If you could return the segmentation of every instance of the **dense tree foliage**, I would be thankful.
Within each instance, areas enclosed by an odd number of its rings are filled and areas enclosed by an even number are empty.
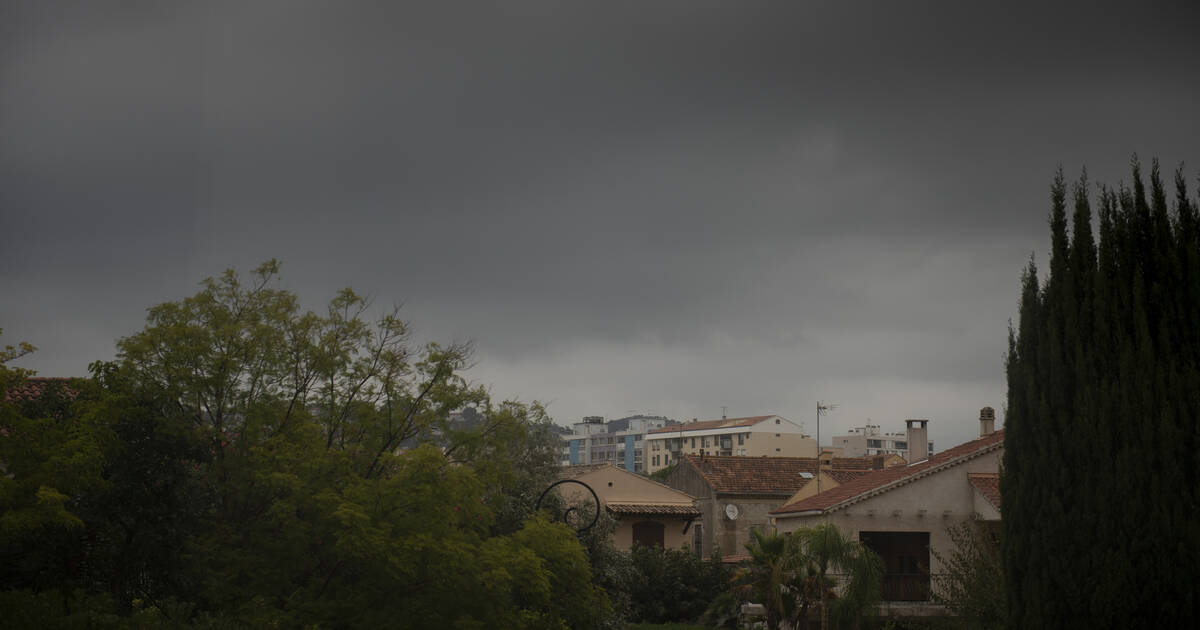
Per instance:
[[[731,572],[721,561],[719,555],[704,560],[688,549],[665,549],[659,546],[635,546],[630,555],[633,572],[628,591],[632,602],[631,621],[658,623],[695,621],[703,615],[713,600],[729,589]]]
[[[942,574],[935,576],[938,588],[933,593],[935,601],[946,606],[955,616],[954,625],[965,629],[998,630],[1006,625],[1007,613],[1001,540],[998,522],[972,521],[948,528],[948,533],[953,545],[952,550],[944,554],[932,549],[942,566]]]
[[[880,602],[883,564],[879,556],[859,542],[848,538],[833,524],[827,523],[782,534],[766,534],[753,529],[753,539],[746,547],[751,556],[749,563],[733,579],[743,600],[762,604],[766,612],[766,625],[771,630],[786,624],[790,627],[850,628],[859,626],[864,618]]]
[[[1060,172],[1051,189],[1051,248],[1048,278],[1041,284],[1032,261],[1024,275],[1019,324],[1011,333],[1007,369],[1009,387],[1003,479],[1005,565],[1011,627],[1186,627],[1199,610],[1193,569],[1200,564],[1200,318],[1200,217],[1179,171],[1171,202],[1155,162],[1147,186],[1135,157],[1130,186],[1102,187],[1099,194],[1099,240],[1094,239],[1091,195],[1085,174],[1069,191]]]
[[[410,347],[406,325],[394,312],[372,321],[364,318],[369,302],[348,289],[337,294],[324,315],[301,311],[296,295],[276,287],[278,266],[273,261],[259,268],[248,285],[233,272],[205,281],[197,295],[151,308],[145,329],[120,341],[117,361],[93,364],[93,379],[75,382],[79,396],[0,405],[0,556],[0,606],[23,612],[10,623],[42,626],[221,627],[588,628],[609,613],[608,597],[593,582],[588,556],[572,529],[531,513],[536,496],[554,476],[558,445],[539,406],[495,401],[459,374],[471,357],[465,345]],[[0,363],[0,383],[7,388],[26,376]],[[29,349],[6,348],[4,360]]]

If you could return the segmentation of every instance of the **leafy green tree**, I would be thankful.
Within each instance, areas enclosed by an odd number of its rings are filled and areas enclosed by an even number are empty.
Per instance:
[[[660,546],[649,547],[638,545],[631,550],[630,554],[634,572],[634,581],[630,587],[632,603],[631,621],[652,623],[691,622],[700,618],[714,599],[728,589],[731,572],[722,564],[719,556],[704,559],[689,550],[665,549]]]
[[[1010,627],[1119,626],[1175,627],[1188,624],[1200,607],[1189,568],[1200,564],[1200,496],[1196,487],[1200,477],[1200,333],[1195,314],[1200,311],[1200,221],[1181,172],[1176,172],[1174,200],[1170,202],[1155,161],[1147,186],[1135,156],[1130,186],[1100,187],[1097,243],[1093,234],[1092,194],[1085,173],[1069,191],[1060,170],[1051,188],[1049,275],[1042,284],[1032,261],[1023,276],[1019,324],[1010,332],[1004,474],[1001,485],[1004,501],[1004,555]]]
[[[1005,627],[1007,615],[1003,558],[1001,553],[1000,530],[996,523],[977,521],[951,527],[947,530],[954,547],[948,554],[932,551],[943,567],[943,573],[935,578],[940,588],[934,591],[934,599],[948,608],[956,615],[956,623],[965,628],[988,630]]]
[[[93,365],[93,379],[68,413],[34,418],[7,403],[0,408],[0,459],[9,475],[0,480],[0,554],[35,549],[0,571],[10,596],[50,615],[41,625],[64,625],[72,600],[100,607],[123,623],[250,627],[581,628],[610,613],[604,591],[593,584],[588,558],[572,530],[534,517],[531,495],[554,474],[557,447],[540,406],[498,402],[460,375],[471,359],[466,344],[410,346],[406,324],[393,312],[370,321],[368,301],[348,289],[337,293],[324,314],[301,311],[297,296],[277,287],[278,264],[272,261],[257,269],[248,283],[233,272],[203,282],[197,295],[150,308],[146,328],[118,342],[118,360]],[[62,606],[47,610],[41,592],[53,587],[62,592]],[[468,409],[476,423],[456,421]],[[78,599],[77,591],[106,597]],[[69,564],[77,556],[87,571]]]

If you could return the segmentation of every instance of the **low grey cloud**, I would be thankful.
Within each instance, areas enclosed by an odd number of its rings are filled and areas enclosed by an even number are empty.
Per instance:
[[[28,3],[0,8],[0,229],[3,233],[0,321],[6,340],[29,339],[42,349],[25,363],[48,374],[82,374],[88,361],[113,355],[112,341],[139,328],[146,306],[192,293],[198,280],[228,267],[247,269],[272,256],[284,260],[284,281],[314,307],[342,285],[372,294],[381,308],[402,301],[421,338],[473,338],[481,360],[472,375],[501,395],[548,400],[558,421],[646,410],[677,417],[778,413],[803,420],[818,398],[841,401],[834,427],[872,421],[897,429],[904,417],[931,416],[933,436],[945,446],[970,437],[979,406],[1003,406],[1006,326],[1015,313],[1019,273],[1033,252],[1045,252],[1048,184],[1059,163],[1072,176],[1086,164],[1093,181],[1121,180],[1133,152],[1160,157],[1167,169],[1190,157],[1200,137],[1196,6],[1190,3],[966,6],[961,3],[504,3],[495,7],[440,2],[431,7],[306,2],[218,3]]]

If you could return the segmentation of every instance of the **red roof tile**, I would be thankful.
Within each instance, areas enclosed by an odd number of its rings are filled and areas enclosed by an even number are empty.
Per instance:
[[[722,419],[697,422],[678,423],[650,431],[648,434],[678,433],[682,430],[683,432],[724,428],[731,428],[747,426],[751,426],[776,416],[770,415],[760,416]]]
[[[9,388],[4,394],[5,401],[10,402],[21,400],[34,400],[41,397],[49,391],[53,391],[69,399],[74,399],[79,395],[79,391],[68,386],[70,379],[58,377],[28,377],[17,386]]]
[[[973,487],[981,494],[998,510],[1001,508],[1001,498],[998,473],[969,473],[968,478]]]
[[[863,457],[838,457],[832,458],[831,464],[833,469],[842,470],[863,470],[868,471],[874,469],[874,456],[865,456]]]
[[[700,516],[701,511],[692,505],[672,504],[642,504],[620,503],[607,503],[606,507],[612,512],[619,514],[673,515]]]
[[[937,454],[927,460],[906,466],[899,466],[871,472],[847,483],[772,511],[771,514],[786,514],[811,511],[828,511],[856,501],[876,492],[916,479],[927,473],[970,459],[1003,447],[1003,429],[989,435],[954,447]]]
[[[816,458],[723,456],[699,456],[685,455],[685,461],[701,475],[716,493],[763,495],[792,495],[812,479],[802,477],[799,473],[806,472],[815,475],[817,471]]]
[[[835,481],[840,484],[848,483],[874,471],[872,470],[841,470],[835,469],[822,471]]]

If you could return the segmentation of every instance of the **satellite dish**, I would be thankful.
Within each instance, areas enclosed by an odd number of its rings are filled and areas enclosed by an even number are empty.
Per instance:
[[[739,515],[739,510],[737,506],[733,504],[727,504],[725,511],[727,517],[731,520],[736,520]]]

